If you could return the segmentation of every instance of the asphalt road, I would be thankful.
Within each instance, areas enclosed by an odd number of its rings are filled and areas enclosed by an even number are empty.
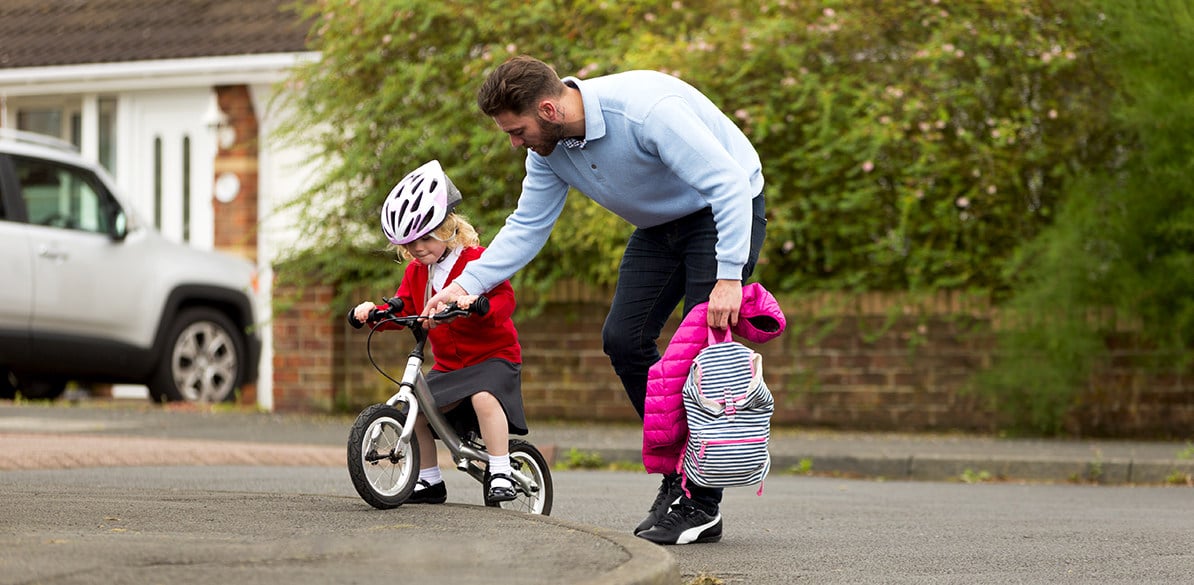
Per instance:
[[[570,583],[603,569],[600,562],[620,563],[616,550],[587,549],[560,564],[556,543],[571,537],[566,527],[545,526],[543,530],[516,530],[480,504],[479,487],[461,473],[448,473],[450,500],[460,504],[442,508],[407,506],[388,512],[374,511],[356,498],[343,470],[330,467],[144,467],[0,472],[0,496],[5,502],[0,528],[0,583],[282,583],[425,582],[402,567],[404,554],[434,555],[429,560],[454,567],[455,583]],[[701,574],[716,576],[727,584],[862,583],[1189,583],[1194,577],[1194,492],[1188,488],[860,481],[773,475],[761,497],[749,491],[732,491],[724,503],[725,537],[720,544],[670,547],[686,583]],[[554,519],[626,532],[639,518],[649,480],[634,472],[557,471]],[[486,569],[511,564],[477,555],[461,532],[472,538],[501,538],[524,567],[554,566],[551,581]]]
[[[554,470],[555,500],[551,522],[529,523],[481,506],[480,487],[465,475],[446,466],[450,505],[375,511],[356,496],[343,465],[345,422],[211,412],[184,416],[159,409],[125,408],[110,410],[0,406],[0,584],[235,583],[302,585],[308,583],[582,583],[627,561],[627,548],[600,534],[628,536],[652,498],[658,479],[639,472]],[[760,497],[751,489],[729,490],[723,505],[725,535],[721,543],[660,548],[675,561],[684,584],[705,573],[727,584],[775,585],[801,583],[1194,583],[1194,490],[1187,486],[1001,482],[979,483],[863,480],[791,475],[773,470]],[[615,430],[588,429],[586,446],[621,435]],[[856,443],[869,452],[887,444],[877,437]],[[1169,458],[1181,445],[1160,446]]]

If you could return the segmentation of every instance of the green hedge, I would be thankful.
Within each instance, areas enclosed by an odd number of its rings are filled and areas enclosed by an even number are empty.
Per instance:
[[[592,76],[647,67],[677,74],[703,90],[749,133],[763,157],[771,223],[758,277],[778,292],[836,289],[881,290],[956,288],[1005,289],[1002,267],[1014,250],[1048,224],[1062,186],[1076,169],[1105,160],[1106,91],[1092,65],[1088,41],[1059,4],[1039,1],[931,2],[916,1],[622,2],[323,1],[307,10],[314,23],[310,48],[323,52],[323,60],[300,71],[292,80],[299,114],[293,137],[313,140],[327,175],[300,203],[308,212],[303,231],[317,236],[321,248],[298,255],[305,270],[314,262],[339,279],[392,279],[393,268],[382,263],[344,260],[373,254],[384,246],[373,216],[391,185],[427,159],[439,158],[466,196],[464,207],[488,239],[497,231],[519,193],[524,158],[474,105],[475,92],[484,76],[507,57],[526,52],[552,63],[562,75]],[[628,225],[574,195],[546,250],[519,276],[520,284],[545,286],[565,275],[596,284],[612,284]]]
[[[693,0],[616,2],[412,0],[323,0],[300,9],[314,22],[309,46],[324,56],[288,80],[295,116],[283,138],[308,142],[323,175],[297,202],[301,231],[315,247],[292,250],[279,272],[282,279],[324,278],[348,289],[392,290],[400,273],[375,223],[380,203],[395,181],[430,158],[440,159],[465,196],[464,207],[487,241],[499,229],[519,194],[524,158],[474,105],[475,91],[487,73],[510,56],[529,53],[553,64],[561,75],[594,76],[642,67],[676,74],[702,89],[746,131],[761,152],[767,184],[769,232],[756,277],[782,297],[817,291],[965,291],[989,296],[1008,314],[996,367],[977,381],[1018,427],[1057,433],[1106,358],[1107,337],[1128,330],[1147,356],[1167,356],[1161,365],[1184,371],[1194,333],[1194,212],[1188,184],[1194,173],[1194,35],[1189,0],[974,0],[960,3],[934,0]],[[515,278],[517,287],[545,289],[564,276],[593,285],[611,285],[629,226],[581,196],[573,196],[544,252]]]

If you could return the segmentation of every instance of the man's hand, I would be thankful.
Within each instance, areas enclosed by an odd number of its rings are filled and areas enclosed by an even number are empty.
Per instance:
[[[742,300],[742,285],[740,281],[723,279],[717,281],[710,294],[707,315],[707,322],[710,328],[726,329],[737,324]]]
[[[479,297],[476,295],[464,295],[457,298],[455,302],[458,309],[468,310],[471,305]],[[435,320],[426,321],[434,324],[432,326],[450,323],[458,317],[453,316],[445,319]],[[435,313],[441,313],[449,309],[451,303],[439,303],[436,307]]]
[[[429,317],[438,312],[448,305],[467,294],[463,288],[454,282],[442,290],[431,297],[426,304],[421,316]],[[423,321],[424,327],[428,329],[433,328],[436,324],[433,319],[429,318]]]

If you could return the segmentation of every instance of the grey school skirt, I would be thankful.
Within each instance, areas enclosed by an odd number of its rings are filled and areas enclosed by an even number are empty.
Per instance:
[[[521,365],[497,357],[472,366],[449,372],[431,370],[425,376],[438,407],[442,408],[455,402],[461,402],[444,415],[461,435],[468,430],[477,431],[476,415],[471,403],[467,398],[481,391],[487,391],[495,396],[505,412],[508,423],[509,433],[513,435],[528,435],[521,391]]]

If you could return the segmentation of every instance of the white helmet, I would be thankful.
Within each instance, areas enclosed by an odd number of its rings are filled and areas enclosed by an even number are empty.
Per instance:
[[[432,160],[405,176],[389,193],[381,208],[381,226],[388,240],[397,245],[408,244],[434,231],[461,200],[461,194],[446,175],[438,161]]]

